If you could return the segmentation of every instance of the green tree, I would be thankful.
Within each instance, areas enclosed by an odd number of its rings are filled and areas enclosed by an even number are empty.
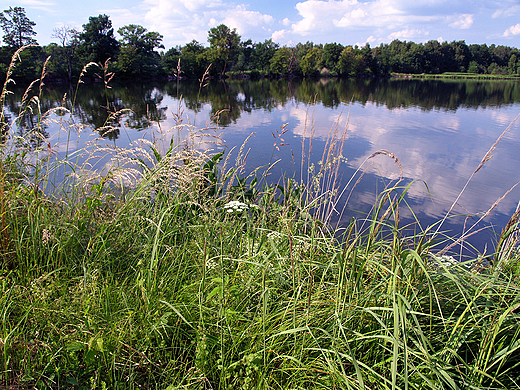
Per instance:
[[[508,65],[508,74],[512,75],[517,73],[517,58],[516,54],[512,54],[509,60]]]
[[[293,55],[292,50],[285,46],[278,49],[270,61],[270,69],[271,73],[278,75],[282,75],[284,76],[288,75],[290,70],[291,64],[291,59]]]
[[[322,61],[323,50],[320,46],[315,46],[305,54],[300,62],[300,68],[304,76],[314,76],[318,75],[320,70],[319,67]]]
[[[253,65],[252,62],[252,57],[254,50],[253,44],[250,38],[249,40],[240,43],[239,53],[236,64],[234,65],[233,70],[242,71],[252,70]]]
[[[107,15],[100,15],[96,17],[89,17],[89,22],[83,25],[83,31],[79,35],[80,44],[78,48],[78,54],[83,62],[88,62],[92,61],[101,64],[110,58],[114,60],[116,59],[119,49],[119,44],[114,35],[114,31],[112,27],[112,23]]]
[[[423,72],[435,74],[442,73],[448,70],[445,65],[446,60],[448,60],[445,55],[443,48],[440,43],[436,40],[429,40],[424,46],[424,57],[425,63]]]
[[[37,44],[37,41],[31,37],[37,34],[32,28],[37,24],[32,21],[26,16],[24,7],[8,7],[10,8],[0,13],[0,25],[4,32],[3,40],[6,45],[13,47],[17,49],[25,45],[32,44]]]
[[[181,68],[184,75],[188,77],[201,78],[207,68],[209,64],[206,54],[207,50],[204,46],[195,40],[185,45],[181,50]]]
[[[61,46],[55,44],[51,44],[45,47],[45,51],[51,56],[49,71],[55,76],[61,78],[67,78],[69,82],[72,80],[73,65],[75,52],[79,42],[78,39],[78,31],[74,28],[67,25],[54,29],[51,37],[57,39]]]
[[[143,26],[131,24],[118,29],[118,32],[121,36],[121,48],[118,60],[118,67],[121,72],[125,74],[134,76],[139,75],[147,75],[152,76],[157,72],[159,60],[159,54],[153,50],[157,48],[164,48],[162,43],[163,36],[156,32],[149,32]]]
[[[344,48],[344,46],[340,44],[334,43],[328,43],[324,45],[323,51],[322,62],[321,66],[326,68],[330,71],[332,71],[338,63],[340,55]]]
[[[252,54],[251,59],[253,63],[252,68],[258,70],[262,72],[269,72],[270,66],[270,62],[279,47],[279,45],[273,42],[271,38],[262,42],[254,44],[254,49]]]
[[[450,45],[453,49],[453,58],[456,70],[456,71],[465,72],[468,68],[470,60],[470,52],[468,47],[464,41],[453,41]]]
[[[304,44],[300,43],[296,44],[294,48],[292,48],[292,56],[290,62],[289,73],[298,75],[299,76],[303,74],[301,66],[301,62],[308,52],[312,50],[316,46],[312,41],[308,41]],[[323,46],[317,45],[321,48]]]
[[[223,24],[216,27],[211,28],[208,34],[208,42],[210,43],[209,56],[210,61],[213,63],[213,69],[218,72],[223,76],[227,69],[229,64],[236,61],[239,53],[241,37],[237,34],[236,29],[231,30],[230,28]]]
[[[161,66],[164,72],[169,75],[177,75],[177,68],[179,64],[180,57],[181,51],[181,46],[176,46],[171,48],[165,52],[162,52],[161,57]]]
[[[485,73],[486,69],[490,66],[493,61],[492,58],[493,58],[488,46],[485,44],[473,44],[469,46],[470,56],[471,57],[470,61],[474,61],[478,64],[480,69]]]
[[[362,74],[364,69],[363,56],[358,49],[355,49],[351,46],[347,46],[341,53],[338,63],[337,69],[339,74],[345,76],[350,77]]]
[[[477,62],[473,60],[474,61],[470,61],[468,67],[468,73],[473,73],[477,74],[479,73],[483,73],[483,70],[482,72],[481,68]]]

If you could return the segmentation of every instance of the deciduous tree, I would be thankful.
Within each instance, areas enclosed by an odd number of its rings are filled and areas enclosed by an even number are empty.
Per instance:
[[[285,46],[278,49],[270,61],[270,69],[271,73],[279,75],[288,75],[291,67],[291,59],[293,56],[292,50]]]
[[[118,67],[123,73],[135,75],[151,75],[158,69],[159,55],[154,49],[159,48],[164,48],[162,43],[163,36],[156,32],[148,32],[147,29],[140,25],[130,24],[119,29],[118,32],[122,37],[120,41],[122,45],[118,61]]]
[[[46,50],[51,56],[51,61],[55,67],[55,73],[65,73],[63,67],[65,63],[67,67],[66,72],[69,83],[72,79],[72,70],[75,51],[79,43],[78,37],[79,33],[75,28],[66,25],[54,29],[51,37],[57,39],[61,45],[61,47],[49,45]]]
[[[237,34],[236,29],[231,30],[228,26],[222,24],[216,27],[211,28],[208,34],[208,41],[210,44],[209,58],[213,64],[213,68],[221,73],[221,75],[224,75],[227,69],[229,63],[236,61],[239,53],[241,36]]]
[[[257,69],[261,71],[268,72],[270,68],[270,62],[279,47],[279,45],[273,42],[271,38],[260,43],[254,44],[254,50],[252,54],[252,58],[253,64],[252,68]]]

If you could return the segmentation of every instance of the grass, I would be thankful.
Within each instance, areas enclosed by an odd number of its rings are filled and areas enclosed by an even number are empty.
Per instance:
[[[297,389],[508,389],[520,387],[520,310],[518,234],[518,211],[501,234],[492,262],[479,258],[456,263],[451,257],[432,254],[442,240],[440,223],[406,236],[398,218],[407,189],[398,183],[382,191],[367,222],[354,220],[339,233],[326,228],[332,202],[345,191],[336,188],[335,173],[341,160],[342,131],[333,126],[321,167],[299,181],[285,180],[277,186],[267,184],[259,170],[248,176],[242,172],[247,150],[243,145],[234,164],[226,156],[204,148],[208,135],[180,122],[173,130],[156,134],[155,141],[141,140],[124,151],[95,142],[81,151],[81,158],[67,151],[67,160],[53,160],[53,148],[42,142],[30,151],[13,133],[2,112],[6,140],[0,160],[1,261],[0,270],[0,387],[17,388]],[[62,114],[58,122],[67,132],[76,129]],[[66,180],[56,185],[56,173],[67,170]],[[177,142],[172,135],[188,131],[191,135]],[[107,131],[117,113],[110,113],[103,131]],[[95,170],[110,156],[110,168]],[[373,155],[385,155],[399,162],[393,154],[383,151]],[[55,119],[51,114],[42,116],[42,121]],[[313,145],[302,145],[309,154]]]
[[[396,77],[416,78],[425,79],[457,79],[462,80],[466,79],[487,80],[518,80],[519,76],[518,74],[509,75],[497,74],[482,74],[474,73],[452,72],[446,72],[439,74],[406,74],[396,73],[391,76]]]

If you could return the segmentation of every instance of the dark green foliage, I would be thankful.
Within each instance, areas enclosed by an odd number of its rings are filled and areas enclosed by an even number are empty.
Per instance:
[[[80,43],[78,47],[77,52],[81,62],[85,63],[92,62],[103,64],[109,59],[115,61],[119,52],[119,44],[114,35],[114,31],[108,15],[100,15],[96,17],[89,17],[89,22],[83,25],[83,30],[79,35],[79,39]]]
[[[273,57],[278,49],[279,49],[279,45],[273,42],[271,38],[262,42],[254,44],[254,50],[252,54],[253,65],[252,68],[258,70],[262,72],[269,72],[270,68],[270,62]]]
[[[194,39],[192,42],[186,44],[185,46],[173,48],[169,50],[163,55],[162,60],[163,67],[166,73],[177,78],[187,78],[198,79],[202,77],[209,64],[206,52],[208,51],[205,47]]]
[[[208,51],[208,58],[212,65],[212,71],[214,74],[223,76],[228,69],[229,64],[234,63],[238,58],[240,47],[240,35],[237,34],[236,29],[231,30],[230,28],[223,24],[210,29],[208,33],[208,42],[210,43],[210,47]]]
[[[156,32],[149,32],[142,26],[130,24],[119,29],[118,33],[122,36],[121,41],[121,48],[117,63],[119,71],[124,75],[132,77],[141,76],[147,76],[149,77],[158,76],[160,55],[154,50],[157,48],[164,48],[161,42],[164,37]]]
[[[110,57],[112,69],[117,69],[119,76],[129,78],[186,78],[199,79],[209,67],[209,75],[218,78],[230,77],[235,78],[333,76],[363,78],[376,76],[386,77],[395,73],[418,74],[429,74],[464,73],[517,76],[519,68],[518,62],[519,50],[512,47],[481,44],[467,45],[465,41],[442,42],[434,40],[423,43],[418,43],[397,40],[372,48],[367,44],[363,47],[342,45],[337,43],[315,44],[311,42],[299,43],[292,47],[280,47],[270,39],[263,42],[242,41],[236,30],[222,24],[207,31],[209,47],[195,41],[159,53],[155,50],[163,47],[161,33],[149,32],[142,26],[131,24],[119,29],[120,41],[116,40],[109,16],[89,17],[89,23],[83,25],[83,31],[77,32],[66,26],[55,30],[53,37],[58,39],[61,46],[49,45],[42,50],[51,56],[48,68],[49,79],[70,81],[79,76],[83,65],[91,61],[103,65]],[[1,47],[0,68],[6,70],[12,50],[23,44],[33,43],[34,23],[26,18],[23,8],[17,7],[3,12],[17,12],[17,20],[23,20],[24,29],[17,42],[5,41],[10,47]],[[26,70],[23,77],[29,80],[39,77],[34,66]],[[1,22],[10,32],[14,31],[13,23],[5,15]],[[90,71],[87,76],[94,77]]]
[[[36,35],[36,32],[32,28],[37,24],[32,21],[26,16],[24,7],[8,7],[10,8],[0,13],[0,26],[4,32],[3,38],[3,42],[7,45],[16,49],[17,49],[25,45],[33,44],[37,44],[36,40],[32,37]]]

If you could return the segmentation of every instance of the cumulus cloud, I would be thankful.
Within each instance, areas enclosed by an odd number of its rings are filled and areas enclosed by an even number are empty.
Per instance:
[[[267,26],[271,25],[274,21],[274,19],[271,15],[263,14],[253,11],[249,11],[243,6],[237,6],[229,13],[226,16],[226,17],[220,22],[232,27],[237,28],[238,33],[243,34],[248,31],[252,27]]]
[[[274,21],[273,15],[248,10],[247,6],[242,4],[236,5],[217,0],[144,0],[140,7],[142,12],[145,25],[150,26],[149,30],[157,31],[164,35],[164,42],[167,47],[178,44],[182,45],[194,39],[202,43],[207,41],[207,29],[223,23],[232,28],[236,28],[238,33],[247,38],[255,39],[258,34],[269,30]]]
[[[296,5],[297,16],[290,16],[278,22],[278,30],[284,29],[284,36],[286,40],[302,41],[310,39],[322,43],[333,41],[341,37],[351,37],[356,34],[355,40],[360,40],[363,36],[388,37],[400,37],[408,39],[418,37],[425,38],[425,31],[440,36],[448,25],[455,30],[474,30],[479,29],[479,33],[489,37],[492,33],[492,28],[489,23],[476,27],[475,25],[486,17],[488,21],[492,20],[489,16],[500,17],[508,17],[520,14],[520,7],[516,0],[509,0],[502,3],[491,0],[483,0],[477,3],[468,4],[466,0],[301,0]],[[469,31],[463,35],[457,31],[451,31],[446,39],[469,39],[469,36],[476,36]],[[341,41],[346,45],[353,42]]]
[[[110,19],[112,23],[116,32],[120,26],[121,27],[130,24],[143,24],[144,20],[142,15],[138,16],[132,10],[128,9],[121,9],[103,9],[99,11],[103,14],[110,15]]]
[[[300,19],[291,24],[291,29],[285,34],[286,38],[290,35],[295,39],[311,35],[326,35],[333,31],[340,33],[345,30],[373,29],[377,35],[400,34],[393,31],[400,31],[402,36],[410,36],[411,31],[422,36],[425,32],[414,26],[424,26],[425,24],[445,21],[451,11],[446,11],[446,7],[440,7],[446,0],[419,0],[415,1],[401,0],[373,0],[369,1],[347,0],[336,1],[332,0],[305,0],[296,5]],[[459,28],[470,26],[472,22],[472,15],[464,15],[463,19],[458,14],[452,23],[458,23]]]
[[[507,37],[520,34],[520,23],[517,24],[508,28],[503,34],[503,36]]]
[[[470,14],[462,14],[464,15],[460,15],[458,19],[453,22],[449,24],[449,26],[458,29],[468,29],[472,27],[474,20],[474,15]]]
[[[430,33],[428,31],[413,29],[405,29],[400,31],[394,32],[388,35],[388,39],[391,40],[399,39],[400,40],[410,40],[415,38],[416,39],[422,36],[426,36]]]
[[[517,22],[504,23],[505,18],[514,17],[520,13],[518,0],[505,0],[501,2],[486,0],[468,6],[467,0],[298,0],[291,5],[285,4],[279,9],[268,0],[264,9],[250,7],[246,2],[225,0],[133,0],[118,9],[105,0],[96,0],[107,7],[95,6],[95,13],[100,12],[110,15],[115,29],[131,23],[144,25],[149,31],[157,31],[163,35],[166,48],[184,44],[194,39],[206,45],[208,29],[223,23],[231,28],[235,28],[244,39],[251,39],[256,42],[270,37],[280,44],[310,40],[317,43],[338,42],[344,44],[352,44],[356,42],[380,43],[394,39],[429,39],[428,35],[436,36],[447,34],[446,39],[464,39],[479,40],[472,32],[477,30],[482,35],[503,38],[519,34],[517,26],[513,26],[503,32],[506,27]],[[24,4],[44,5],[66,0],[19,0]],[[476,26],[478,22],[485,19],[484,25]]]
[[[272,34],[271,39],[275,42],[279,42],[283,40],[285,38],[286,30],[279,30],[277,31],[276,31]]]

